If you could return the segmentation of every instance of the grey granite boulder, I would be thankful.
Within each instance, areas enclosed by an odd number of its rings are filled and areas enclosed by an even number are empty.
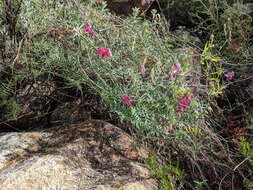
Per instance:
[[[53,189],[64,190],[86,190],[90,189],[101,190],[117,190],[121,189],[128,190],[149,190],[156,189],[157,185],[155,181],[149,177],[149,170],[142,165],[148,156],[148,151],[123,131],[117,127],[103,121],[95,120],[90,120],[79,124],[74,124],[67,126],[59,126],[43,132],[17,133],[5,133],[0,136],[0,144],[1,148],[0,157],[0,190],[49,190]]]

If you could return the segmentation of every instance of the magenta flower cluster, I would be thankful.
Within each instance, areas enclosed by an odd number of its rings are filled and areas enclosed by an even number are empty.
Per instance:
[[[177,73],[181,73],[183,71],[183,67],[182,69],[177,61],[176,61],[174,65],[174,71],[172,73],[172,77],[175,78]]]
[[[105,55],[108,57],[110,57],[110,48],[108,48],[105,50],[104,48],[100,48],[97,52],[98,55],[101,55],[101,58],[104,59]]]
[[[225,74],[225,76],[228,80],[232,80],[232,79],[234,76],[235,75],[234,72],[230,72],[230,73]]]
[[[110,48],[107,48],[106,50],[103,48],[99,48],[99,50],[97,52],[98,55],[101,55],[101,57],[103,60],[105,56],[110,57]],[[95,34],[94,34],[92,29],[89,24],[86,28],[83,29],[88,32],[89,32],[90,37],[94,37],[95,40],[97,38]]]
[[[92,28],[89,26],[84,29],[84,30],[88,32],[89,32],[90,37],[92,37],[93,36],[95,40],[96,38],[96,36],[93,32]]]
[[[186,94],[185,94],[180,97],[179,98],[179,105],[176,111],[176,113],[180,113],[184,111],[187,111],[188,107],[192,103],[192,99],[195,98],[191,90],[191,94],[189,96]],[[173,77],[174,78],[175,78],[177,74],[183,72],[183,68],[181,68],[179,63],[176,61],[174,65],[174,70],[171,74],[169,78]],[[122,96],[123,100],[122,104],[128,106],[132,106],[133,104],[131,102],[129,97],[125,94]],[[145,63],[146,62],[144,62],[141,67],[141,73],[142,75],[146,72]]]
[[[141,69],[141,73],[143,76],[146,71],[145,64],[142,64]]]
[[[176,111],[177,114],[183,112],[183,111],[187,111],[188,106],[192,103],[192,98],[193,100],[194,96],[192,92],[191,93],[189,96],[186,94],[185,94],[180,97],[179,98],[179,105]]]
[[[129,97],[125,94],[122,96],[123,100],[122,105],[125,105],[132,106],[132,104]]]
[[[173,77],[171,78],[176,78],[176,75],[179,73],[183,72],[183,67],[182,69],[180,65],[177,60],[174,64],[174,71],[169,75],[168,80],[172,79],[170,78]]]

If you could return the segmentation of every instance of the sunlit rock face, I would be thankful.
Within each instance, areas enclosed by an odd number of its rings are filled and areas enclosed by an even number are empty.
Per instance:
[[[78,190],[82,189],[111,190],[121,189],[128,190],[148,190],[157,189],[157,185],[155,181],[149,177],[149,170],[141,165],[148,157],[148,151],[122,130],[115,126],[101,120],[90,120],[83,123],[54,127],[46,131],[40,132],[19,133],[13,132],[0,134],[0,144],[1,148],[0,155],[0,190],[28,190],[41,189],[48,190],[52,189],[65,190]]]

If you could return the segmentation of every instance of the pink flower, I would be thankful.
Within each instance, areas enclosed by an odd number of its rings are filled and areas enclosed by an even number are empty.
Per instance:
[[[187,97],[187,94],[184,95],[180,97],[179,98],[180,102],[179,100],[179,105],[176,111],[177,114],[184,111],[187,111],[187,107],[191,104],[192,100],[194,97],[194,96],[191,92],[191,95]]]
[[[145,64],[142,64],[141,69],[141,73],[143,76],[146,70],[145,65]]]
[[[85,31],[92,33],[92,28],[88,26],[88,27],[85,28]]]
[[[230,72],[230,73],[225,74],[225,76],[228,80],[232,80],[232,79],[234,76],[235,75],[234,72]]]
[[[125,93],[122,97],[123,99],[123,100],[122,104],[125,105],[132,106],[132,104],[130,100],[130,97],[129,99]]]
[[[104,59],[105,55],[108,57],[110,57],[110,51],[109,53],[110,49],[111,48],[107,48],[106,51],[104,48],[100,48],[97,52],[97,54],[102,56],[102,59]]]
[[[176,110],[176,114],[180,114],[178,113],[182,112],[182,107],[181,106],[177,108],[179,109]]]
[[[93,36],[95,40],[96,36],[97,35],[93,34],[92,28],[89,26],[84,29],[84,30],[88,32],[89,32],[90,37],[92,37]]]
[[[177,61],[174,65],[174,70],[172,74],[172,77],[175,78],[177,73],[181,73],[183,71],[183,67],[182,69]]]

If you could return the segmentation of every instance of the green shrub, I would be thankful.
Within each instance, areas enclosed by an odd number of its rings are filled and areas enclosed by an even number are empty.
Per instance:
[[[161,166],[158,163],[156,158],[154,154],[152,157],[151,155],[147,161],[147,167],[151,170],[150,175],[152,177],[154,177],[160,180],[163,190],[175,190],[176,188],[174,184],[175,184],[177,178],[180,180],[184,179],[183,178],[183,171],[182,171],[178,168],[179,162],[176,164],[178,164],[176,167],[172,165],[171,161],[169,165],[170,166]]]

